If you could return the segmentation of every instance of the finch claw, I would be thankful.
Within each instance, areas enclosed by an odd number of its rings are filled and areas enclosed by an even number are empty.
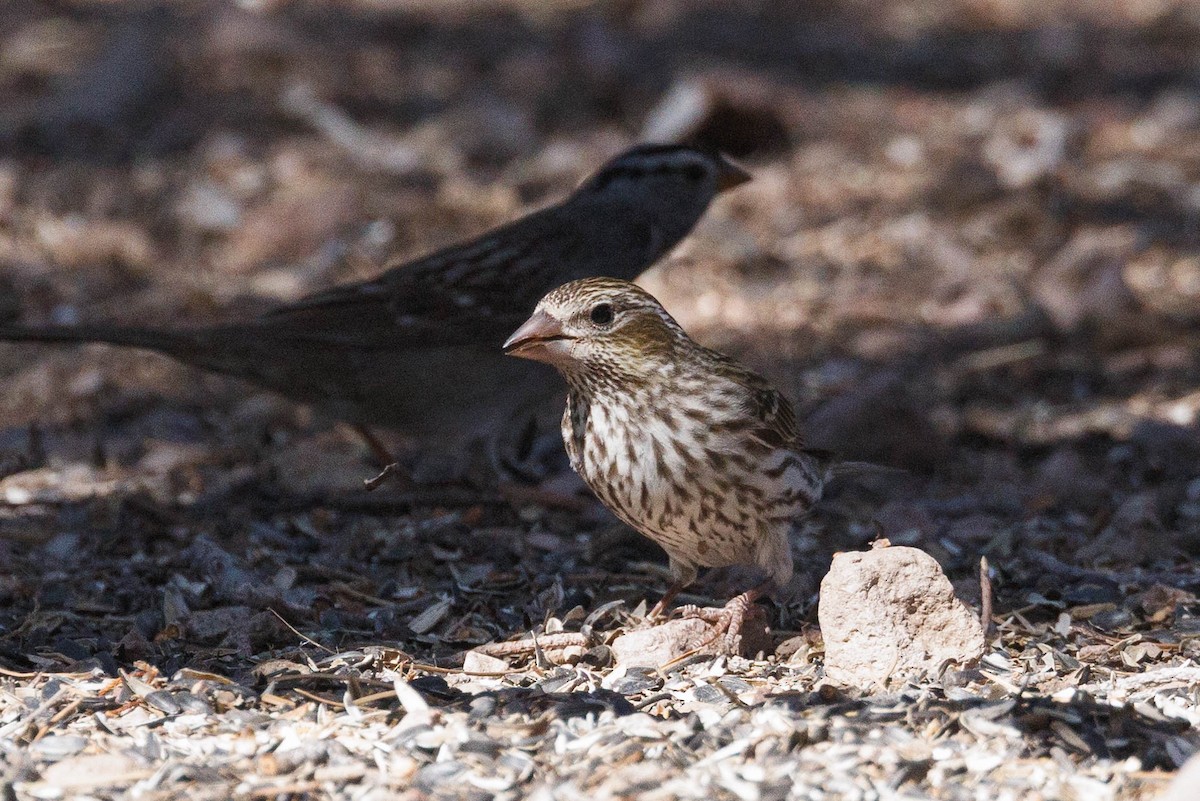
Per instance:
[[[733,598],[722,608],[687,605],[679,608],[680,618],[696,618],[713,625],[715,629],[713,636],[703,646],[707,646],[720,639],[720,653],[728,655],[739,655],[742,637],[741,632],[746,618],[753,604],[753,600],[746,593]]]

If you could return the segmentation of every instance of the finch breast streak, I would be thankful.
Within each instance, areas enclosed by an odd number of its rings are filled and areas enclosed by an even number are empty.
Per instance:
[[[624,403],[589,402],[586,416],[573,408],[563,420],[572,419],[572,435],[582,456],[579,460],[581,476],[618,517],[660,545],[672,556],[694,564],[710,566],[752,562],[757,545],[756,527],[739,502],[734,487],[745,486],[741,476],[716,475],[705,454],[714,449],[721,452],[734,445],[712,434],[708,413],[690,403],[676,404],[669,414],[653,414],[654,409],[664,411],[663,399],[640,392]]]

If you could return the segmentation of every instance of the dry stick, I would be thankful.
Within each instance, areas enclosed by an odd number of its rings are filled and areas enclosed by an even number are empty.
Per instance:
[[[370,429],[358,424],[351,424],[351,428],[365,443],[380,467],[384,469],[385,474],[392,468],[396,466],[394,457]]]
[[[50,718],[47,725],[52,726],[56,725],[63,720],[76,712],[82,704],[84,699],[80,698],[73,701],[61,709]]]
[[[71,693],[67,687],[62,687],[51,697],[44,701],[27,715],[18,718],[0,728],[0,738],[7,738],[15,736],[17,732],[21,731],[36,723],[38,718],[47,711],[56,707]]]
[[[504,677],[520,671],[512,670],[494,672],[476,671],[469,671],[459,668],[448,668],[421,662],[409,662],[408,664],[410,669],[432,674],[451,675],[461,675],[483,677]]]
[[[394,689],[390,689],[383,691],[377,692],[354,699],[355,706],[364,706],[382,700],[396,699],[396,694]]]
[[[356,589],[343,581],[330,583],[329,587],[332,591],[373,605],[388,608],[398,613],[414,610],[426,605],[429,599],[424,595],[402,602],[388,600]]]
[[[310,638],[299,631],[289,623],[273,608],[267,608],[273,614],[290,630],[304,641],[332,655],[336,652]]]
[[[986,556],[981,556],[980,563],[981,611],[980,616],[985,641],[990,640],[995,631],[993,616],[993,594],[988,562]]]
[[[342,702],[338,699],[334,699],[326,698],[301,688],[292,688],[292,692],[297,694],[312,701],[330,706],[339,706]]]
[[[34,679],[47,674],[43,671],[25,672],[12,671],[4,668],[0,668],[0,675],[16,678],[25,679]],[[52,674],[56,676],[66,676],[72,678],[77,678],[81,679],[86,678],[91,674],[83,673],[75,673],[71,674]]]
[[[681,654],[656,668],[656,672],[665,679],[668,671],[696,659],[716,659],[719,655],[709,653],[703,650],[713,641],[709,641]]]
[[[582,633],[565,632],[517,641],[494,643],[477,646],[474,650],[489,656],[500,657],[535,653],[539,647],[543,650],[555,650],[573,646],[587,647],[589,640]]]
[[[398,463],[394,462],[390,462],[385,465],[380,473],[373,477],[362,480],[367,491],[373,491],[377,489],[391,477],[399,471]]]

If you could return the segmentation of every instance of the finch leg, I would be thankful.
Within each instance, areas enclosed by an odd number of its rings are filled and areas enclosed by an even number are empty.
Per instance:
[[[397,461],[374,433],[364,426],[353,423],[351,427],[364,442],[381,469],[393,464]]]
[[[659,618],[664,616],[669,605],[684,587],[686,585],[680,581],[672,584],[662,598],[650,611],[648,615],[649,619]]]
[[[381,470],[376,476],[364,480],[365,487],[369,492],[377,489],[390,479],[396,480],[402,487],[409,488],[413,483],[411,478],[399,464],[386,447],[371,430],[358,424],[351,424],[351,428],[365,443]]]
[[[767,581],[733,598],[724,606],[719,608],[707,607],[685,606],[680,609],[682,617],[694,617],[715,625],[716,630],[711,641],[722,636],[722,650],[729,655],[736,654],[740,651],[741,632],[747,616],[756,601],[770,590],[773,584]]]

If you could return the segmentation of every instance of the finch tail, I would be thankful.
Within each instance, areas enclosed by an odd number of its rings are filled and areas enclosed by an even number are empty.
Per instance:
[[[883,478],[899,479],[910,475],[907,469],[864,461],[850,461],[841,459],[832,451],[807,447],[803,453],[817,460],[827,482],[835,479],[854,478]]]

